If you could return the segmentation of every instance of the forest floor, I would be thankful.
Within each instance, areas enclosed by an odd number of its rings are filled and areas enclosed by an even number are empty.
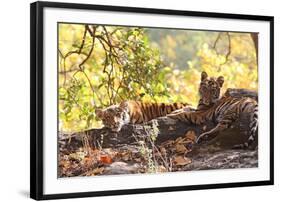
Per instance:
[[[180,137],[175,140],[169,140],[163,143],[159,146],[149,146],[143,142],[139,142],[135,145],[120,145],[115,148],[110,148],[94,149],[82,147],[72,151],[66,150],[61,150],[59,156],[59,177],[87,176],[104,175],[132,174],[139,173],[158,173],[165,172],[188,171],[200,170],[219,169],[248,168],[258,167],[258,149],[252,150],[243,150],[221,149],[213,144],[197,147],[193,146],[194,141],[189,135],[189,138],[184,138]]]

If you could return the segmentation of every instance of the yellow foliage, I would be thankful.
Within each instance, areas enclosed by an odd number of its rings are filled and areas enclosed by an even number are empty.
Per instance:
[[[101,121],[95,119],[95,115],[94,111],[96,107],[104,107],[110,105],[109,96],[114,97],[114,103],[126,99],[137,99],[148,102],[180,102],[189,103],[196,107],[199,99],[198,90],[201,72],[206,71],[209,75],[214,77],[223,76],[225,81],[223,88],[223,92],[228,88],[244,88],[258,90],[258,75],[254,45],[249,34],[245,33],[229,33],[231,41],[231,50],[228,50],[229,45],[225,37],[220,38],[217,48],[212,47],[217,33],[213,33],[202,35],[202,31],[198,31],[180,30],[181,36],[180,43],[175,34],[163,34],[161,42],[167,49],[163,50],[157,46],[157,50],[150,44],[156,44],[156,41],[150,41],[147,36],[139,29],[105,26],[111,32],[115,30],[111,37],[113,44],[128,47],[132,46],[132,49],[128,48],[121,53],[113,53],[120,54],[118,62],[104,66],[105,58],[105,50],[100,41],[96,40],[94,47],[94,52],[83,66],[84,72],[77,70],[89,51],[91,44],[91,38],[88,34],[81,54],[76,53],[72,54],[64,60],[64,56],[70,52],[79,48],[84,31],[85,25],[59,24],[59,72],[70,72],[68,73],[59,73],[59,130],[66,131],[73,131],[91,128],[101,127]],[[188,37],[191,32],[197,41],[192,45],[199,44],[197,48],[192,49],[194,57],[185,61],[186,67],[176,67],[173,62],[163,65],[163,60],[168,58],[176,61],[178,53],[174,53],[178,46],[188,46],[189,44],[182,44],[184,33]],[[108,75],[103,68],[112,69],[114,77],[109,82]],[[104,34],[103,28],[98,27],[96,33],[98,36]],[[143,80],[146,74],[156,75]],[[124,76],[124,68],[133,68],[133,70],[129,69]],[[113,90],[109,93],[108,81]],[[122,80],[125,75],[127,79],[127,84]],[[124,40],[125,35],[128,34],[128,38]],[[227,50],[231,53],[227,57]],[[135,47],[139,48],[137,54]],[[129,66],[136,63],[137,66]],[[159,60],[158,51],[161,57]],[[132,64],[126,61],[133,61]],[[137,43],[141,43],[142,47]],[[186,50],[190,51],[190,47]]]

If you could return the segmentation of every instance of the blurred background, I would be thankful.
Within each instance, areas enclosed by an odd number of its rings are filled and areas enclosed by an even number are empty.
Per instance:
[[[102,126],[100,121],[96,119],[94,112],[96,108],[103,108],[120,102],[124,100],[139,100],[147,102],[182,102],[189,103],[196,107],[199,98],[198,91],[201,71],[205,71],[211,76],[224,76],[225,80],[223,91],[227,88],[244,88],[257,90],[258,86],[258,76],[256,52],[257,40],[257,34],[226,32],[217,32],[209,31],[130,27],[72,24],[62,24],[58,25],[58,48],[59,94],[59,131],[70,132]]]

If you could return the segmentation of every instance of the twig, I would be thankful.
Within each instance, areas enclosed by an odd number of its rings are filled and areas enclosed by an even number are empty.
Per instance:
[[[87,32],[87,30],[86,26],[87,26],[86,24],[84,31],[82,42],[78,51],[79,54],[81,54],[81,52],[84,46],[85,42],[85,40]]]
[[[225,32],[226,36],[227,34],[228,40],[228,46],[227,53],[225,55],[225,61],[219,64],[219,68],[220,70],[221,66],[227,63],[230,55],[231,53],[231,38],[229,32]],[[219,54],[216,49],[218,41],[220,40],[221,36],[224,33],[220,32],[222,33],[219,33],[214,43],[213,48],[215,51],[218,56]]]
[[[221,36],[222,32],[220,32],[217,37],[213,45],[213,49],[217,50],[216,49],[216,47],[219,40]]]
[[[96,27],[93,27],[93,31],[90,31],[89,27],[87,26],[89,25],[86,25],[86,29],[90,32],[90,34],[92,37],[92,42],[90,50],[87,55],[85,59],[79,64],[79,67],[82,71],[83,67],[82,67],[90,57],[92,54],[94,47],[95,41],[95,37]],[[82,44],[84,44],[83,42]]]
[[[225,63],[224,64],[227,62],[229,57],[231,53],[231,40],[229,32],[226,33],[228,37],[228,51],[226,55],[225,56]]]

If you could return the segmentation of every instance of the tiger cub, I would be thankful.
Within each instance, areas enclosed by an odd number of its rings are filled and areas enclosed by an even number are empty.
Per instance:
[[[251,98],[247,97],[236,97],[225,95],[219,98],[220,90],[224,82],[224,78],[221,76],[217,78],[208,78],[207,72],[202,72],[201,77],[201,81],[199,89],[200,99],[197,110],[193,112],[185,112],[173,113],[167,116],[171,118],[189,122],[195,124],[202,124],[206,121],[215,121],[216,126],[210,130],[199,135],[197,139],[197,143],[200,143],[216,136],[219,132],[224,130],[230,127],[234,122],[245,119],[249,121],[249,130],[247,131],[248,139],[244,144],[239,145],[235,145],[234,148],[247,148],[254,142],[256,133],[258,128],[258,105],[257,101]]]
[[[95,113],[98,118],[102,120],[104,126],[111,129],[116,132],[120,131],[123,126],[124,125],[129,123],[136,124],[144,123],[156,118],[160,117],[165,116],[175,110],[185,108],[185,111],[193,110],[192,109],[189,104],[179,103],[165,104],[167,103],[146,103],[138,101],[124,101],[117,105],[113,105],[108,107],[104,109],[96,109]]]

